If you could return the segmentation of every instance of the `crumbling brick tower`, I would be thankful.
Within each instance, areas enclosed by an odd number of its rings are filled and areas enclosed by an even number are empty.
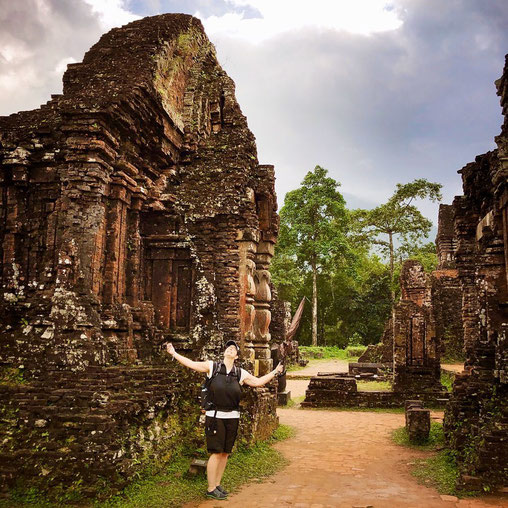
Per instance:
[[[436,270],[432,272],[431,283],[431,293],[432,309],[435,321],[436,338],[441,347],[442,356],[452,359],[459,360],[463,358],[464,340],[461,311],[462,307],[462,293],[454,256],[456,245],[456,239],[454,233],[454,210],[452,205],[441,204],[439,208],[438,225],[438,230],[436,241],[438,260],[438,265]]]
[[[508,329],[508,299],[507,286],[508,238],[508,56],[502,79],[496,83],[503,110],[504,120],[501,133],[496,139],[498,150],[481,155],[461,170],[464,195],[454,199],[456,248],[455,259],[462,291],[462,314],[466,360],[464,373],[457,375],[453,390],[453,396],[445,414],[445,430],[450,446],[457,451],[457,458],[461,471],[461,484],[468,488],[499,483],[504,486],[508,480]]]
[[[167,418],[176,415],[197,385],[185,385],[183,369],[167,364],[160,346],[170,339],[179,350],[196,358],[218,354],[225,340],[234,339],[241,343],[243,359],[261,375],[270,370],[270,263],[278,229],[273,167],[258,165],[255,140],[234,96],[234,83],[221,68],[199,20],[186,15],[169,14],[140,20],[106,34],[87,52],[82,63],[70,65],[65,74],[63,95],[56,96],[40,109],[0,118],[0,160],[1,164],[0,229],[2,296],[0,307],[0,358],[5,382],[0,387],[4,424],[0,472],[7,478],[42,474],[55,481],[82,469],[82,476],[132,474],[131,460],[141,453],[133,443],[152,432],[151,449],[156,450]],[[243,423],[246,437],[266,437],[276,424],[275,398],[267,388],[252,393]],[[35,448],[44,435],[58,445]],[[179,434],[173,429],[169,432],[178,442]]]

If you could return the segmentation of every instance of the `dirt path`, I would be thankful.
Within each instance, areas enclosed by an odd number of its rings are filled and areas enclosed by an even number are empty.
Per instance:
[[[477,500],[446,501],[433,489],[418,484],[408,471],[410,463],[416,458],[427,456],[424,452],[413,451],[393,444],[390,439],[390,431],[404,424],[404,414],[290,409],[278,409],[281,423],[293,426],[297,432],[295,437],[277,444],[276,448],[291,461],[287,467],[263,483],[248,484],[237,493],[231,495],[227,501],[205,501],[197,505],[201,507],[232,506],[246,508],[262,508],[274,506],[291,506],[297,508],[346,508],[371,506],[375,508],[451,508],[460,507],[479,508],[508,507],[508,499],[490,497]]]
[[[455,373],[462,372],[464,369],[464,364],[441,364],[441,368],[444,370]]]
[[[188,506],[210,507],[227,506],[246,508],[258,508],[285,506],[300,508],[350,508],[354,507],[393,508],[508,508],[508,497],[484,497],[480,499],[451,501],[442,499],[435,489],[419,485],[409,472],[411,463],[417,458],[425,457],[430,454],[400,447],[392,443],[390,435],[392,430],[404,425],[404,415],[392,413],[289,409],[278,408],[280,423],[295,427],[296,436],[274,446],[290,461],[286,468],[264,482],[248,484],[224,501],[206,501]],[[312,360],[305,369],[289,372],[287,385],[293,398],[304,396],[310,377],[320,372],[339,372],[348,370],[348,362],[341,360]],[[432,418],[441,419],[443,412],[435,412]]]

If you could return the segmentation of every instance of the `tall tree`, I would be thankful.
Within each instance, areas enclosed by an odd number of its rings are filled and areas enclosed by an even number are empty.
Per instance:
[[[286,194],[284,205],[280,212],[280,230],[277,248],[281,253],[281,261],[285,256],[286,262],[281,264],[289,267],[288,259],[292,260],[303,273],[311,271],[312,276],[312,344],[317,346],[318,326],[318,306],[317,283],[318,275],[322,268],[333,259],[337,259],[350,255],[346,234],[348,226],[348,214],[343,197],[338,190],[339,183],[327,176],[327,170],[317,165],[314,170],[307,173],[299,188]]]
[[[379,246],[384,254],[389,256],[390,276],[393,285],[395,253],[394,242],[396,236],[402,248],[408,250],[409,246],[419,244],[430,232],[432,222],[423,216],[414,203],[418,199],[428,199],[434,202],[441,200],[441,184],[430,182],[425,179],[418,179],[406,184],[397,184],[395,192],[387,202],[371,210],[356,209],[352,214],[354,228],[359,239]],[[392,302],[396,296],[392,287]]]

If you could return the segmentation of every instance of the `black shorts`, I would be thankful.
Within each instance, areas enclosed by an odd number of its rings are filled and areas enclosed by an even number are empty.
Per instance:
[[[225,419],[206,416],[205,423],[205,431],[208,453],[231,453],[234,444],[237,436],[239,422],[239,418],[235,418]]]

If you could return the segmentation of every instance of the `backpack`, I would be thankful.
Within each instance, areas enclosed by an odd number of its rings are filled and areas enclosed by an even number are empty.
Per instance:
[[[199,397],[201,409],[202,412],[206,412],[208,410],[214,409],[214,404],[211,399],[211,396],[209,388],[214,378],[218,375],[223,364],[223,362],[213,362],[212,375],[206,379],[204,383],[202,384]],[[237,377],[238,381],[240,381],[241,373],[241,369],[233,365],[233,375]]]

